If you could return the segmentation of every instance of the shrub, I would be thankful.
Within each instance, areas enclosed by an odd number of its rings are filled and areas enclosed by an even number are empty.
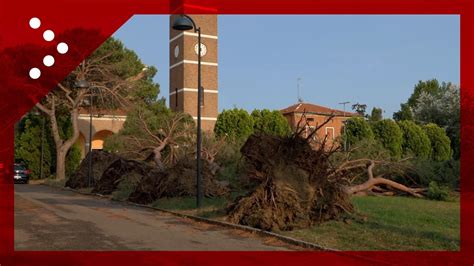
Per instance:
[[[67,154],[66,159],[66,176],[68,177],[74,173],[77,169],[79,166],[81,162],[81,149],[79,145],[80,144],[74,144],[70,149]]]
[[[234,108],[230,110],[224,110],[218,115],[214,130],[217,137],[227,137],[232,140],[243,141],[247,139],[253,132],[253,120],[246,110]]]
[[[460,175],[460,161],[453,160],[449,161],[444,161],[440,162],[429,160],[417,160],[413,162],[412,169],[407,171],[407,175],[413,179],[419,186],[427,187],[431,181],[435,181],[436,183],[441,185],[448,186],[454,189],[459,187]]]
[[[444,130],[437,125],[432,123],[431,123],[424,126],[423,128],[429,139],[430,139],[432,150],[431,158],[436,161],[443,161],[451,159],[451,153],[450,140],[446,134]]]
[[[347,120],[346,119],[345,127],[348,145],[353,145],[360,141],[364,139],[368,139],[370,140],[374,139],[374,135],[371,128],[369,124],[364,118],[360,117],[353,117]],[[343,136],[344,128],[343,128],[341,132],[341,136]]]
[[[396,157],[400,157],[402,153],[402,149],[403,135],[402,131],[395,121],[389,119],[385,119],[380,121],[372,123],[372,129],[376,139],[388,150],[389,150],[392,156]]]
[[[431,155],[431,144],[430,140],[428,136],[423,129],[412,121],[399,121],[398,124],[403,133],[403,138],[402,147],[404,154],[412,154],[419,158],[424,159],[428,159]]]
[[[282,115],[280,111],[277,110],[271,111],[267,109],[259,110],[255,109],[251,114],[254,124],[254,131],[268,134],[278,136],[284,136],[288,135],[291,131],[290,126],[286,118]]]
[[[428,188],[427,197],[430,199],[434,200],[445,201],[447,200],[449,195],[449,191],[448,189],[444,187],[440,187],[435,181],[431,181]]]

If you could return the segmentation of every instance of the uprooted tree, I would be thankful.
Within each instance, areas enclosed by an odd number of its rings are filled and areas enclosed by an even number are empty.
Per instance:
[[[291,230],[295,228],[305,227],[331,219],[344,219],[354,211],[349,195],[365,193],[375,193],[388,194],[396,190],[418,197],[422,196],[423,189],[411,188],[383,176],[393,173],[404,167],[403,160],[396,162],[371,158],[364,158],[352,159],[349,153],[339,153],[339,146],[334,144],[330,146],[326,136],[322,139],[315,138],[317,131],[325,126],[334,116],[330,116],[325,122],[308,134],[303,134],[310,125],[306,125],[302,127],[298,124],[296,132],[292,135],[287,137],[281,137],[266,135],[251,135],[241,150],[249,166],[247,177],[257,182],[256,187],[247,195],[236,199],[228,208],[228,217],[231,222],[247,225],[267,230]],[[337,160],[333,159],[334,154],[343,155]],[[304,115],[300,122],[305,120]]]
[[[94,170],[93,191],[102,194],[109,194],[118,189],[119,185],[128,185],[129,194],[125,197],[130,201],[147,204],[164,197],[194,196],[196,189],[196,154],[195,146],[196,137],[194,123],[191,117],[187,114],[170,112],[159,100],[135,106],[127,115],[127,119],[121,131],[106,140],[105,149],[114,153],[94,151],[92,156]],[[215,177],[220,166],[214,161],[225,139],[216,140],[205,133],[202,146],[204,195],[208,197],[219,196],[228,193],[228,189],[219,183]],[[67,186],[88,187],[87,164],[83,162],[76,174],[68,181]]]
[[[188,145],[191,141],[193,137],[193,123],[192,119],[189,115],[182,113],[174,113],[163,107],[158,103],[150,106],[136,106],[132,111],[128,113],[124,128],[116,135],[106,141],[106,149],[114,151],[126,158],[145,161],[153,161],[160,170],[168,166],[175,164],[178,159],[187,151]]]

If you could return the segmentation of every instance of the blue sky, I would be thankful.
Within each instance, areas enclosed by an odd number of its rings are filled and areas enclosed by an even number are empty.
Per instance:
[[[262,15],[257,16],[231,15],[220,15],[219,23],[219,110],[240,107],[250,111],[256,108],[282,109],[297,102],[297,78],[301,78],[301,96],[304,101],[334,108],[342,108],[338,103],[346,101],[368,104],[368,112],[375,106],[385,110],[384,116],[390,118],[399,108],[399,104],[406,101],[418,81],[434,78],[459,84],[460,80],[460,18],[454,15],[430,16],[348,16],[326,15],[284,16]],[[159,68],[155,79],[161,86],[160,95],[167,97],[169,82],[168,33],[169,21],[168,16],[139,15],[132,18],[113,35],[119,39],[129,48],[137,52],[144,63]]]

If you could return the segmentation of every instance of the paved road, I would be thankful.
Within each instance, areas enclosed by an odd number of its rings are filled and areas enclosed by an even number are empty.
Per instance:
[[[15,250],[22,250],[287,250],[291,248],[273,239],[262,238],[251,234],[216,226],[199,223],[159,212],[122,204],[105,199],[101,199],[39,185],[15,185]]]

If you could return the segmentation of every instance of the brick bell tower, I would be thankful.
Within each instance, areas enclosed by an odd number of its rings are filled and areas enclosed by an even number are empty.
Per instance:
[[[170,50],[170,80],[169,97],[170,107],[173,111],[189,113],[196,121],[197,117],[198,75],[198,47],[197,34],[193,30],[185,31],[177,31],[171,28],[173,22],[177,15],[170,15],[170,42],[169,46]],[[218,113],[218,56],[217,15],[192,15],[191,17],[201,29],[201,74],[202,79],[201,83],[203,90],[203,99],[201,104],[202,126],[203,130],[208,131],[212,131],[216,122]]]

